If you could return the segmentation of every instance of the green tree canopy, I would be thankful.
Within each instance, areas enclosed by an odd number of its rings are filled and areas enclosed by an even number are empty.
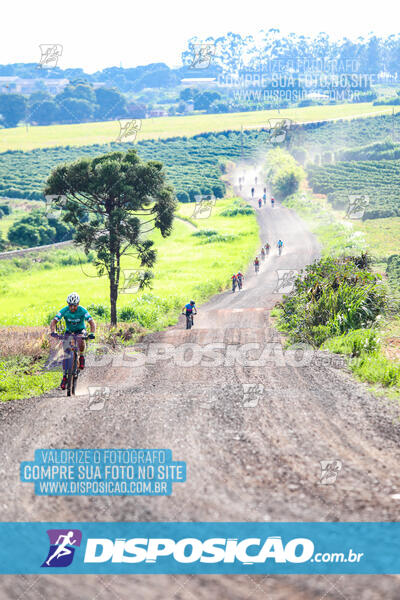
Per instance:
[[[26,111],[26,100],[23,95],[15,94],[0,94],[0,113],[3,118],[3,123],[6,128],[16,127],[20,121],[24,119]]]
[[[35,210],[16,221],[10,228],[8,232],[8,238],[11,243],[18,246],[29,247],[49,244],[70,239],[72,239],[73,228],[71,224],[62,222],[60,218],[49,216],[42,210]]]
[[[142,267],[152,268],[156,260],[156,252],[153,241],[143,237],[152,230],[157,228],[164,238],[171,234],[176,201],[172,187],[166,184],[166,176],[162,163],[155,161],[143,162],[133,148],[126,153],[115,152],[91,159],[81,159],[73,163],[56,167],[48,179],[44,194],[63,196],[64,208],[66,212],[65,220],[73,224],[76,230],[75,242],[84,247],[85,251],[94,250],[97,254],[96,265],[99,275],[108,274],[110,290],[111,324],[117,324],[117,304],[122,256],[126,254],[136,255]],[[148,284],[151,274],[146,270],[141,279],[141,288]],[[82,215],[89,213],[89,220],[82,223]]]
[[[96,100],[98,107],[96,114],[97,117],[101,119],[109,119],[118,118],[126,114],[126,100],[122,94],[118,90],[114,89],[98,88],[96,91]]]

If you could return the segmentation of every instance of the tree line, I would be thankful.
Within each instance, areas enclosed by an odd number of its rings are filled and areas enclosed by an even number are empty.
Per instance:
[[[109,120],[123,117],[127,114],[125,97],[116,89],[102,87],[95,89],[91,83],[84,81],[76,80],[67,85],[62,92],[55,96],[51,96],[47,91],[37,91],[26,97],[20,94],[9,93],[0,95],[0,112],[2,116],[1,124],[5,127],[16,127],[21,120],[27,123],[35,123],[39,125],[48,125],[52,123],[76,123],[93,120]]]

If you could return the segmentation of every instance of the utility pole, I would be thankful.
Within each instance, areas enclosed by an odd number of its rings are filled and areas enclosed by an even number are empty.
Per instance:
[[[243,159],[243,125],[241,125],[241,137],[240,135],[241,143],[241,159]]]

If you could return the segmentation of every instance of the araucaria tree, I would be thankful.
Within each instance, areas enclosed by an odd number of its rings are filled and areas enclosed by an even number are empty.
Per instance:
[[[76,228],[75,243],[84,247],[86,253],[90,250],[94,250],[97,256],[96,265],[99,275],[108,274],[110,289],[111,325],[117,324],[117,304],[121,265],[121,256],[134,253],[139,260],[142,267],[152,268],[157,258],[153,240],[145,239],[145,234],[157,228],[163,237],[170,236],[176,204],[175,194],[172,187],[166,183],[166,175],[161,162],[155,161],[142,161],[134,148],[126,153],[120,152],[109,153],[93,159],[81,159],[73,163],[59,166],[53,170],[46,183],[45,194],[57,196],[54,203],[63,207],[64,219]],[[145,271],[140,280],[141,288],[146,285],[151,274]]]

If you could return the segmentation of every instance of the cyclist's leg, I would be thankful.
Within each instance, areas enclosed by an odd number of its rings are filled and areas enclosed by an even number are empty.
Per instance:
[[[79,369],[83,369],[85,365],[85,359],[84,355],[85,351],[85,341],[82,337],[78,337],[78,341],[79,359]],[[86,332],[87,331],[83,329],[81,333],[82,333],[83,336]]]

